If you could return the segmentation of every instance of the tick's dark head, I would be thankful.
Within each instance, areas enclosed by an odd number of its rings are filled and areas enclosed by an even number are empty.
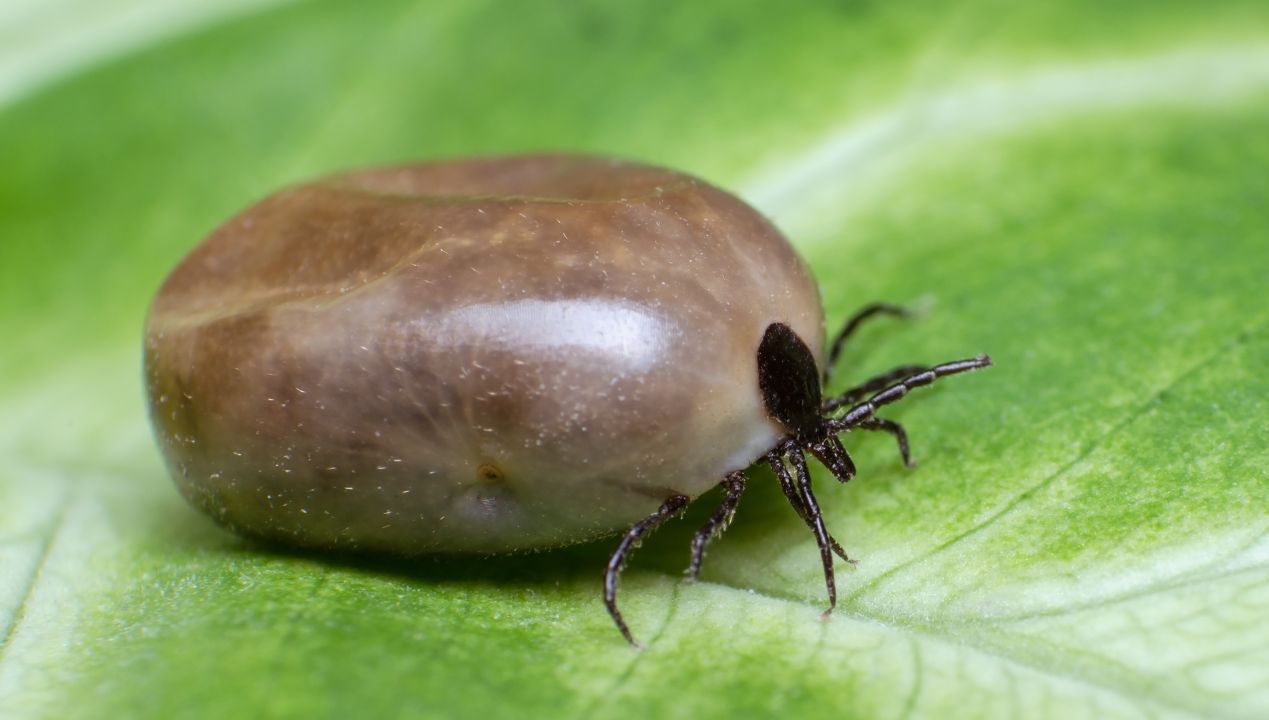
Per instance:
[[[820,373],[809,348],[787,324],[773,323],[767,327],[757,353],[759,386],[768,415],[786,427],[800,440],[811,440],[822,434]]]

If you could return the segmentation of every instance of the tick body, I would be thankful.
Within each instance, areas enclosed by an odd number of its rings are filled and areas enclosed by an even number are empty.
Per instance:
[[[890,431],[907,447],[901,427],[876,418],[876,409],[935,377],[988,364],[984,357],[929,369],[910,365],[844,397],[824,399],[819,389],[840,340],[827,346],[818,289],[803,262],[776,229],[737,198],[696,179],[665,169],[599,158],[551,155],[467,160],[348,173],[278,192],[228,221],[189,255],[164,282],[146,323],[145,370],[152,419],[167,465],[185,496],[215,519],[244,534],[306,547],[360,549],[404,554],[509,552],[562,545],[626,531],[605,577],[606,601],[622,633],[634,642],[615,605],[616,579],[630,549],[648,532],[714,485],[724,484],[728,498],[693,544],[693,574],[709,540],[727,524],[744,487],[743,469],[760,459],[773,465],[791,502],[820,543],[831,595],[832,551],[842,550],[823,527],[804,466],[809,451],[844,481],[854,472],[836,434],[855,428]],[[877,305],[864,316],[896,310]]]

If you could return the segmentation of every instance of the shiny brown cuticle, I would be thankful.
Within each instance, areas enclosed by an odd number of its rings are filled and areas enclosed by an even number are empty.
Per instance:
[[[832,554],[846,555],[824,527],[804,457],[808,451],[843,482],[856,470],[836,436],[853,428],[891,433],[907,461],[907,437],[899,425],[876,416],[877,409],[938,378],[991,364],[986,356],[934,366],[903,366],[834,397],[823,397],[821,388],[846,339],[866,318],[903,311],[883,303],[864,308],[826,345],[819,292],[803,261],[774,226],[738,199],[695,178],[661,168],[597,157],[539,155],[466,160],[357,171],[282,190],[233,217],[190,253],[163,283],[146,323],[145,372],[151,415],[166,463],[185,497],[219,522],[243,534],[299,546],[397,553],[497,553],[564,545],[626,531],[604,575],[605,603],[625,638],[634,641],[615,604],[618,575],[631,549],[650,531],[720,482],[726,499],[694,539],[689,575],[697,576],[705,547],[729,523],[744,488],[744,469],[759,459],[771,465],[789,501],[817,538],[831,605],[836,604]]]

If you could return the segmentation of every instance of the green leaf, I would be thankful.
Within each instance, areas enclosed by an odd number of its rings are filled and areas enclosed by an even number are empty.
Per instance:
[[[0,23],[0,192],[0,453],[0,708],[13,717],[609,717],[1269,717],[1269,306],[1264,302],[1269,253],[1269,25],[1261,3],[995,3],[707,4],[314,2],[188,16],[157,0],[123,2],[133,13],[179,24],[137,22],[135,36],[100,28],[99,3],[67,0],[54,15],[23,6]],[[990,352],[997,366],[914,394],[889,413],[908,427],[920,467],[904,470],[887,436],[847,436],[861,474],[845,488],[817,473],[817,490],[831,528],[860,564],[837,574],[843,601],[829,621],[815,544],[765,472],[756,471],[733,528],[711,549],[701,584],[682,582],[689,535],[718,499],[713,493],[642,548],[622,582],[622,606],[645,651],[626,648],[598,598],[609,542],[522,557],[404,561],[285,553],[227,535],[182,502],[161,466],[144,417],[137,350],[145,306],[166,271],[219,221],[276,186],[340,168],[419,158],[544,148],[605,152],[668,164],[704,176],[749,198],[789,231],[817,273],[833,320],[876,298],[917,305],[920,319],[869,325],[847,350],[841,384],[902,362],[932,362]]]

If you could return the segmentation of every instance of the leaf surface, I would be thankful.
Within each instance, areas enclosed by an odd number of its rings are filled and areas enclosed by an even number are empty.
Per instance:
[[[1269,264],[1269,25],[1258,2],[1198,9],[1187,3],[996,3],[811,4],[777,12],[768,4],[472,3],[454,6],[400,1],[363,6],[313,1],[187,20],[182,33],[66,63],[60,77],[0,100],[0,317],[7,338],[0,368],[0,670],[0,708],[16,717],[412,716],[417,717],[1030,717],[1055,716],[1254,718],[1269,716],[1269,308],[1263,300]],[[276,552],[224,534],[183,503],[162,469],[143,414],[137,347],[146,304],[166,271],[220,220],[275,187],[340,168],[419,158],[551,148],[610,153],[676,166],[739,192],[788,230],[820,278],[830,319],[881,298],[922,308],[920,319],[869,325],[847,351],[838,385],[905,362],[936,362],[990,351],[996,367],[918,392],[887,413],[908,427],[920,467],[906,471],[886,435],[847,436],[862,472],[845,487],[818,473],[816,489],[832,528],[860,566],[838,572],[842,603],[828,622],[815,544],[765,472],[756,471],[733,528],[712,547],[701,584],[681,581],[690,535],[716,494],[645,545],[622,582],[622,608],[648,649],[634,653],[621,642],[598,598],[607,542],[522,557],[406,562]],[[93,17],[64,2],[66,32],[87,37]],[[0,37],[22,37],[39,23],[14,11]],[[21,66],[20,48],[0,57],[0,71]]]

